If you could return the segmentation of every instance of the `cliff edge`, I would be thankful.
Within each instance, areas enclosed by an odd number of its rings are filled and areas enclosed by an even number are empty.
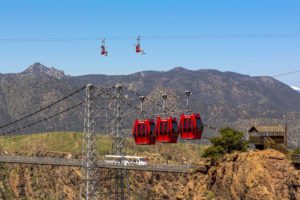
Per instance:
[[[215,195],[217,199],[245,199],[269,200],[278,199],[282,200],[289,199],[296,200],[300,199],[300,186],[299,175],[291,163],[287,161],[285,156],[281,153],[274,150],[269,149],[262,151],[253,151],[242,153],[234,153],[230,155],[227,155],[221,159],[208,171],[208,175],[206,183],[207,185],[207,189],[212,191]]]

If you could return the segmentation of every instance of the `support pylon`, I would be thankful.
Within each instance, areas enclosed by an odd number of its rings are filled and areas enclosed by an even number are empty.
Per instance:
[[[122,89],[122,85],[118,84],[117,84],[115,88],[116,88],[116,94],[115,98],[116,112],[115,136],[115,147],[116,147],[115,151],[116,155],[126,156],[126,139],[124,135],[122,124],[123,124],[122,112],[121,103]],[[117,200],[121,199],[122,200],[128,199],[126,196],[125,188],[127,181],[126,177],[128,175],[126,170],[124,169],[115,169],[115,199]]]
[[[95,177],[96,173],[97,159],[97,154],[95,130],[95,126],[93,104],[93,98],[92,98],[94,86],[90,84],[86,86],[86,98],[85,102],[84,121],[83,141],[82,156],[82,175],[80,189],[80,195],[81,199],[88,200],[92,200],[96,199],[95,189],[96,185]]]

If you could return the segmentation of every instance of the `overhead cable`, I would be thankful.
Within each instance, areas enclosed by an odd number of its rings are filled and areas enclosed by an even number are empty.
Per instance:
[[[298,73],[300,72],[300,70],[297,71],[289,72],[276,75],[272,76],[273,78],[278,77],[289,75],[291,74]]]
[[[123,88],[132,93],[138,96],[142,96],[140,94],[135,91],[123,86],[122,86]],[[204,126],[212,130],[219,132],[219,129],[218,129],[207,124],[203,123]],[[163,106],[150,100],[147,98],[144,99],[146,100],[153,104],[162,108]],[[165,109],[168,110],[172,112],[173,113],[178,114],[182,114],[178,112],[177,112],[172,109],[168,108]],[[139,109],[138,107],[137,109]]]
[[[286,39],[296,39],[300,38],[300,34],[201,34],[197,35],[167,35],[161,36],[157,35],[149,36],[145,35],[140,37],[144,40],[169,40],[198,39]],[[98,36],[68,37],[45,37],[23,38],[0,38],[0,43],[6,43],[27,42],[59,42],[82,41],[100,41],[104,38],[107,40],[135,40],[137,36],[106,36]]]

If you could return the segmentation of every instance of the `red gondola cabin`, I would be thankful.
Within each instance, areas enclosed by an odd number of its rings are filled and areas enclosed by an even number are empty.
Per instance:
[[[151,120],[147,119],[144,121],[139,121],[138,118],[135,122],[134,128],[133,131],[133,136],[136,144],[144,145],[148,145],[155,144],[156,140],[155,135],[154,129],[155,131],[155,125],[154,120]]]
[[[155,127],[155,131],[156,139],[158,142],[169,143],[177,143],[178,135],[179,135],[178,126],[176,118],[174,118],[172,119],[171,117],[166,119],[161,119],[159,116]]]
[[[203,130],[203,124],[201,119],[200,114],[196,114],[194,113],[191,115],[186,115],[182,114],[180,118],[179,127],[179,132],[182,139],[201,139]]]

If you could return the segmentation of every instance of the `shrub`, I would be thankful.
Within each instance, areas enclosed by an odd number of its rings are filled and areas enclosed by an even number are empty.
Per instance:
[[[231,153],[234,151],[246,151],[249,146],[248,141],[243,141],[244,134],[241,132],[229,127],[225,127],[227,128],[223,128],[220,130],[221,136],[211,138],[210,141],[212,144],[212,146],[204,150],[204,152],[201,157],[210,158],[212,162],[213,162],[217,160],[227,153]]]

